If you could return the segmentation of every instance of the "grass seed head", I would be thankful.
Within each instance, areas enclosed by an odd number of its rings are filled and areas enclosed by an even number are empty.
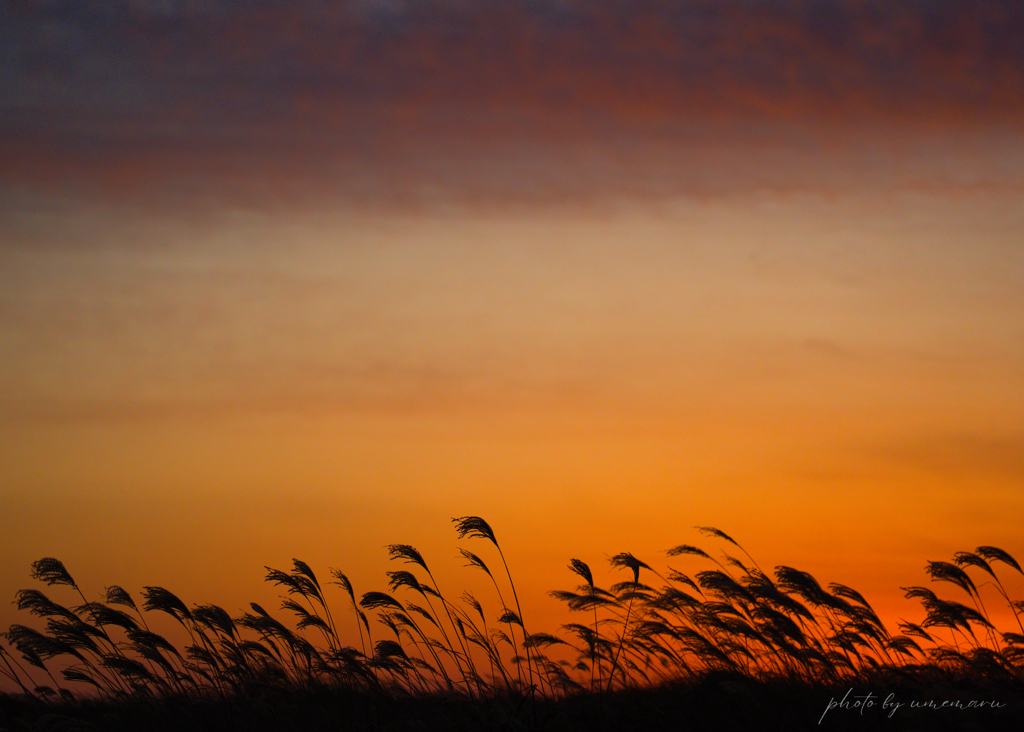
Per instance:
[[[583,578],[592,589],[594,585],[592,573],[588,565],[581,560],[574,558],[572,558],[568,566],[569,569]]]
[[[72,587],[78,589],[77,585],[72,578],[61,561],[50,557],[45,557],[33,563],[32,568],[31,575],[34,579],[42,581],[51,586],[56,585],[67,585]]]
[[[494,533],[488,523],[481,518],[477,517],[452,518],[452,520],[456,525],[456,530],[460,538],[484,538],[490,541],[496,546],[498,546]]]
[[[388,545],[389,554],[391,559],[400,559],[419,566],[429,573],[429,570],[421,554],[412,545],[402,544]]]

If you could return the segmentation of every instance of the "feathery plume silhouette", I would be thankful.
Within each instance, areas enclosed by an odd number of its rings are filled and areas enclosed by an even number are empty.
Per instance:
[[[1013,568],[1023,575],[1024,571],[1013,557],[1003,550],[996,547],[988,546],[976,547],[976,553],[981,556],[990,561],[999,561]]]
[[[129,593],[121,587],[117,585],[113,585],[105,589],[106,602],[109,604],[117,604],[129,607],[138,612],[138,609],[133,599]]]
[[[52,557],[46,557],[32,563],[31,578],[42,581],[51,586],[56,585],[67,585],[72,587],[77,590],[79,588],[66,569],[62,562]]]
[[[463,548],[458,548],[463,557],[469,561],[468,566],[476,567],[482,570],[493,579],[491,572],[481,558],[475,554]]]
[[[970,578],[960,567],[946,562],[936,561],[929,561],[926,567],[926,571],[933,581],[948,581],[960,587],[970,595],[977,595],[977,590],[973,582]]]
[[[295,572],[308,579],[317,590],[317,595],[319,598],[320,585],[313,571],[308,564],[298,559],[293,558],[293,564],[295,568]]]
[[[640,568],[651,569],[649,565],[638,559],[629,553],[619,553],[610,559],[611,566],[616,567],[624,567],[632,570],[634,574],[634,582],[638,582]]]
[[[186,605],[173,593],[159,586],[148,586],[143,588],[143,595],[145,599],[143,607],[146,611],[158,610],[173,616],[183,623],[185,619],[192,620],[192,615]]]
[[[429,570],[421,554],[412,546],[405,544],[396,544],[387,546],[391,560],[400,559],[415,564],[421,567],[429,573]]]
[[[667,554],[673,557],[683,555],[693,555],[702,557],[710,560],[711,558],[708,554],[701,549],[695,546],[683,544],[667,550]]]
[[[421,584],[415,576],[410,572],[402,570],[396,571],[387,571],[386,573],[389,578],[389,586],[392,591],[396,590],[400,587],[408,587],[420,594],[424,594],[424,590]]]
[[[382,592],[372,591],[363,594],[359,604],[366,609],[375,609],[383,607],[391,607],[396,608],[399,612],[404,611],[404,607],[396,600],[389,595]]]
[[[580,560],[575,558],[570,560],[568,567],[571,571],[583,578],[593,590],[594,585],[592,572],[587,564]]]
[[[706,535],[714,536],[722,539],[736,546],[741,548],[739,544],[732,538],[719,529],[711,527],[695,527],[697,530]]]
[[[515,624],[522,627],[522,622],[518,615],[513,611],[507,608],[506,608],[501,616],[499,617],[498,622],[506,624]]]
[[[954,558],[954,562],[958,567],[973,566],[978,568],[990,575],[991,577],[996,578],[994,571],[986,560],[973,552],[955,552]]]
[[[19,610],[27,610],[32,614],[38,617],[46,617],[57,616],[65,618],[71,621],[78,621],[78,616],[71,610],[50,600],[43,592],[33,589],[17,591],[15,603]]]
[[[347,576],[339,569],[331,569],[331,573],[335,577],[336,581],[335,583],[348,593],[353,602],[355,601],[353,588],[351,583]]]
[[[488,523],[481,518],[477,517],[463,517],[451,519],[456,525],[456,530],[460,538],[483,538],[489,540],[496,546],[498,546],[494,533]]]

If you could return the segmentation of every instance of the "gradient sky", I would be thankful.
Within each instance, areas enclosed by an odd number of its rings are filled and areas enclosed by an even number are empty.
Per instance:
[[[450,517],[480,514],[492,524],[516,575],[529,629],[551,631],[567,619],[544,592],[576,585],[565,563],[579,556],[609,585],[606,557],[627,550],[660,569],[665,549],[683,542],[721,551],[693,527],[713,525],[736,537],[765,569],[784,563],[859,589],[891,619],[924,617],[898,586],[927,583],[923,565],[987,543],[1024,559],[1024,116],[1024,12],[1017,3],[833,2],[506,1],[208,2],[133,0],[99,3],[8,1],[0,37],[0,589],[28,588],[30,561],[56,555],[93,597],[109,584],[166,586],[189,603],[217,602],[236,614],[253,599],[275,607],[262,566],[287,568],[294,555],[322,573],[339,566],[361,592],[384,589],[387,543],[418,546],[454,595],[477,581],[457,556]],[[28,618],[2,609],[0,625]]]

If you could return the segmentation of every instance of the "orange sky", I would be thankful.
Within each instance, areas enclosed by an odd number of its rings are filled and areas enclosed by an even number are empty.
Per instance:
[[[563,564],[575,555],[600,567],[606,555],[629,550],[651,562],[676,543],[701,543],[693,525],[714,525],[737,537],[764,565],[791,564],[862,589],[881,605],[923,577],[923,562],[988,543],[1019,553],[1021,455],[1021,213],[1016,192],[984,194],[756,195],[655,207],[633,202],[603,216],[552,213],[379,215],[339,212],[270,215],[235,211],[198,226],[165,217],[66,208],[12,212],[4,258],[4,381],[5,587],[26,587],[29,562],[41,556],[60,556],[85,586],[165,584],[192,601],[217,601],[235,610],[259,596],[262,565],[287,565],[294,554],[319,568],[340,565],[367,591],[384,583],[384,544],[407,541],[457,568],[450,517],[478,513],[493,522],[537,614],[553,606],[542,593],[570,581]]]
[[[682,542],[723,551],[693,527],[714,525],[738,539],[765,569],[784,563],[857,588],[891,619],[923,617],[898,587],[926,583],[925,562],[991,544],[1023,558],[1019,519],[1024,513],[1024,294],[1024,148],[1012,83],[1018,60],[1002,58],[997,35],[945,45],[922,24],[912,74],[892,89],[939,69],[935,89],[898,104],[888,97],[880,57],[833,53],[826,90],[802,77],[790,93],[726,64],[714,67],[733,82],[729,95],[711,98],[640,73],[652,59],[628,68],[641,91],[628,93],[597,74],[570,99],[548,104],[542,84],[522,84],[502,102],[454,94],[466,81],[436,68],[428,100],[394,81],[394,99],[320,98],[314,59],[296,71],[309,94],[260,96],[217,64],[270,73],[267,58],[206,60],[210,89],[235,90],[231,110],[197,95],[173,58],[151,57],[153,73],[86,111],[59,63],[38,77],[4,77],[10,112],[0,174],[0,483],[2,487],[0,589],[28,588],[32,560],[58,556],[92,598],[109,584],[166,586],[189,603],[216,602],[235,614],[254,600],[276,608],[262,566],[288,568],[292,557],[347,572],[359,593],[386,588],[386,544],[409,543],[423,551],[450,595],[474,585],[495,616],[501,608],[457,555],[451,517],[479,514],[491,523],[510,561],[530,630],[552,631],[568,618],[545,592],[576,585],[565,565],[574,556],[590,563],[606,586],[623,579],[606,571],[608,557],[625,550],[662,569],[665,550]],[[123,58],[85,50],[87,83],[118,79]],[[534,64],[560,49],[570,79],[582,57],[565,38],[535,45]],[[166,127],[148,102],[166,81],[173,103]],[[969,80],[988,67],[1004,70],[987,89]],[[28,621],[9,607],[0,611],[0,625]],[[796,59],[821,59],[819,46],[801,45]],[[1024,582],[1004,575],[1012,594],[1024,598]],[[668,53],[657,64],[693,67]],[[283,68],[270,87],[291,88]],[[189,127],[183,109],[206,121]],[[691,574],[703,565],[672,560]],[[637,47],[626,35],[616,53]]]

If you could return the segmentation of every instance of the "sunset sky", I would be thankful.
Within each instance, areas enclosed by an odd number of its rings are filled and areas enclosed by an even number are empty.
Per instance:
[[[529,629],[553,632],[569,618],[545,592],[577,585],[566,563],[580,557],[606,586],[626,578],[606,558],[626,550],[658,568],[707,569],[661,552],[681,542],[715,553],[730,549],[693,528],[712,525],[735,537],[766,570],[784,563],[860,589],[889,620],[924,618],[898,587],[928,583],[924,563],[990,544],[1024,558],[1024,10],[1018,2],[727,0],[261,0],[122,0],[104,3],[20,0],[4,4],[0,42],[0,593],[31,586],[30,562],[58,556],[89,596],[109,585],[163,585],[190,603],[216,602],[237,615],[254,599],[276,609],[276,591],[263,583],[264,565],[286,569],[296,556],[323,574],[340,567],[360,592],[386,589],[387,543],[416,545],[454,596],[479,580],[458,556],[451,517],[479,514],[492,524],[515,576]],[[0,627],[31,619],[0,602]],[[1001,573],[1011,593],[1024,600],[1024,577]],[[478,595],[497,617],[498,603],[482,585]]]

